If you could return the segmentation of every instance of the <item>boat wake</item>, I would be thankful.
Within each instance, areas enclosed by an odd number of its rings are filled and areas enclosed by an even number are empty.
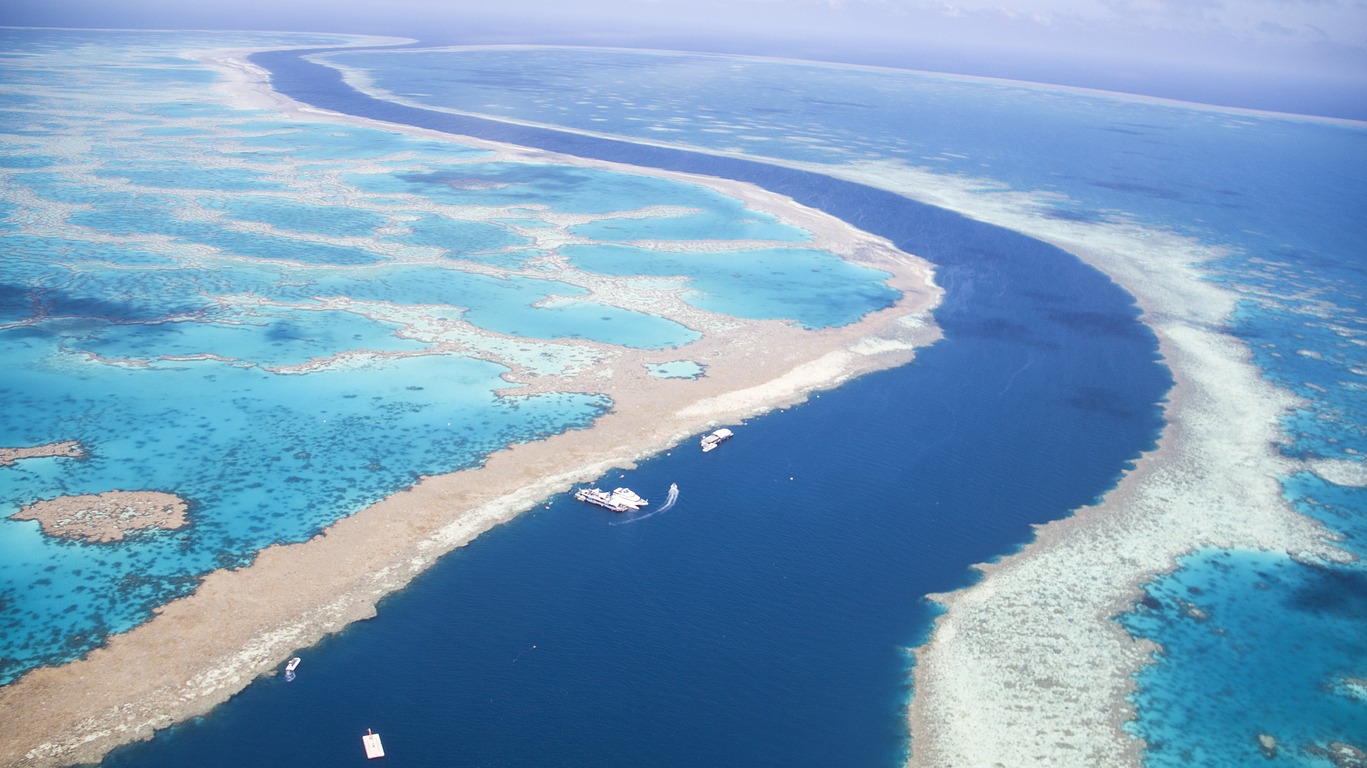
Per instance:
[[[679,496],[679,492],[677,484],[671,484],[665,502],[658,508],[646,514],[611,522],[610,525],[619,525],[632,523],[641,521],[665,512],[672,508],[675,504]]]

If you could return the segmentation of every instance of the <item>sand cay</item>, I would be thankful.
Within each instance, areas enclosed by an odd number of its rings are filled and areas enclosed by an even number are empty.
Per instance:
[[[682,347],[657,351],[620,349],[580,376],[541,381],[513,372],[520,392],[541,389],[606,393],[615,406],[591,428],[514,446],[489,456],[483,467],[431,478],[338,522],[308,542],[264,549],[249,568],[211,573],[193,594],[160,608],[152,620],[71,664],[36,670],[0,690],[0,765],[49,766],[95,761],[117,745],[150,737],[154,730],[205,713],[302,648],[354,621],[374,616],[377,600],[404,585],[443,555],[555,494],[668,448],[713,425],[727,423],[802,400],[812,391],[835,386],[852,376],[909,362],[916,348],[940,338],[929,312],[941,297],[928,264],[825,215],[748,185],[669,173],[674,178],[706,184],[815,234],[810,245],[891,274],[887,284],[903,293],[898,303],[844,327],[807,331],[786,322],[741,320],[680,306],[655,309],[703,333],[702,339]],[[309,121],[370,123],[299,107],[266,90],[263,74],[230,54],[212,57],[225,73],[224,97],[235,104],[276,109],[283,117]],[[651,377],[646,365],[684,359],[706,365],[706,375],[693,380]],[[642,171],[476,141],[464,142],[497,150],[501,157],[583,164],[618,170]],[[452,139],[441,134],[413,131],[430,138]]]

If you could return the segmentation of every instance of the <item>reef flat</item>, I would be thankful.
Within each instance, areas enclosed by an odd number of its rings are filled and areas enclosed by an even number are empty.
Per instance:
[[[56,457],[79,458],[85,454],[78,441],[62,441],[44,445],[15,448],[0,448],[0,466],[9,466],[23,459]]]
[[[24,506],[11,519],[38,521],[46,534],[98,543],[117,541],[134,532],[147,529],[171,530],[187,524],[187,503],[173,494],[146,491],[128,492],[115,490],[103,493],[58,497]]]

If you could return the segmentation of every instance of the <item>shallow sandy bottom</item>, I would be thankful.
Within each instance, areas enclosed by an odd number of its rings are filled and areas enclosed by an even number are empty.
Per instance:
[[[707,375],[693,379],[661,379],[648,375],[646,352],[620,354],[607,376],[585,376],[573,383],[577,390],[609,394],[615,407],[592,427],[509,448],[491,456],[483,467],[427,479],[334,525],[308,542],[264,549],[250,568],[211,573],[193,594],[161,608],[154,619],[70,665],[36,670],[0,691],[0,765],[44,766],[94,761],[117,745],[150,737],[155,730],[209,711],[264,673],[271,672],[294,651],[373,613],[378,599],[402,587],[442,555],[554,495],[670,447],[717,423],[729,423],[804,399],[813,390],[832,387],[855,375],[907,363],[917,348],[940,338],[929,312],[940,298],[929,265],[833,218],[749,185],[686,175],[660,174],[710,186],[815,234],[811,245],[892,274],[887,283],[904,294],[896,305],[841,328],[807,331],[778,321],[714,321],[701,340],[664,353],[670,359],[692,359],[707,366]],[[300,107],[265,89],[263,74],[229,52],[208,58],[225,73],[224,95],[233,105],[274,109],[285,119],[377,124]],[[640,173],[644,170],[462,138],[461,143],[491,148],[503,159],[567,163]],[[406,132],[450,142],[445,134],[395,127]]]

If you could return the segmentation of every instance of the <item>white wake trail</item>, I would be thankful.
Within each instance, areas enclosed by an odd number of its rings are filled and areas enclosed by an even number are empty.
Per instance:
[[[657,509],[646,514],[616,521],[610,523],[610,525],[619,525],[632,523],[641,521],[665,512],[672,508],[675,504],[679,496],[679,490],[677,484],[671,484],[667,496],[666,501]]]

